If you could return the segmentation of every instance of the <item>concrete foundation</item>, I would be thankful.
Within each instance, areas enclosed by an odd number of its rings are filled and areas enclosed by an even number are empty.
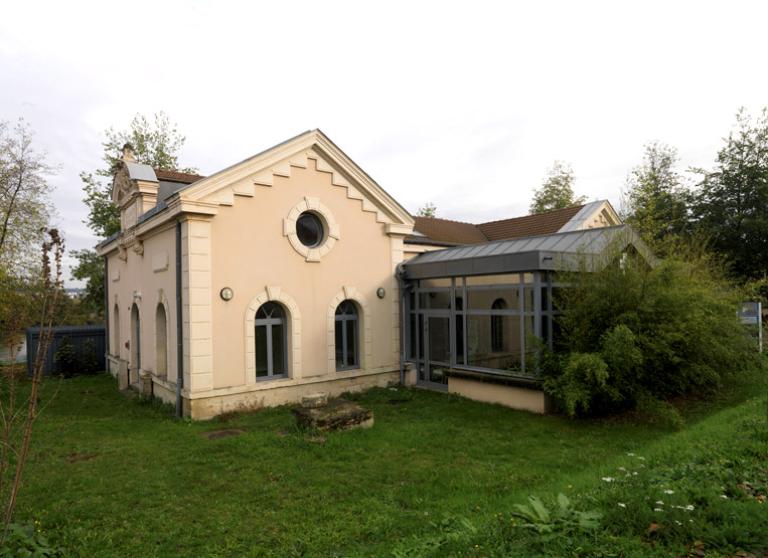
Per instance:
[[[496,383],[477,381],[463,378],[449,377],[448,386],[449,392],[482,402],[499,404],[516,409],[528,411],[543,415],[546,411],[546,398],[544,393],[540,390]]]

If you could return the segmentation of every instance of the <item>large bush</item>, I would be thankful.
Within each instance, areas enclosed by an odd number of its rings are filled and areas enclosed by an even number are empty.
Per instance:
[[[545,391],[560,401],[569,414],[600,414],[634,407],[640,402],[666,400],[684,394],[709,394],[736,375],[753,372],[762,365],[754,343],[738,321],[736,313],[741,297],[717,272],[717,267],[703,257],[687,259],[671,257],[651,268],[639,258],[625,261],[628,265],[611,264],[600,271],[569,273],[559,278],[570,286],[561,290],[555,304],[562,313],[557,319],[556,355],[550,355],[541,366]]]

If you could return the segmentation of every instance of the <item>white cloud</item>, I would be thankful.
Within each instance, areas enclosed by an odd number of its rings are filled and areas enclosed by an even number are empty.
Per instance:
[[[0,118],[27,117],[61,172],[54,178],[55,200],[70,249],[95,243],[85,227],[78,172],[99,167],[101,131],[110,126],[125,127],[133,114],[165,110],[188,136],[182,160],[208,174],[306,129],[319,127],[410,210],[433,200],[441,216],[478,221],[522,214],[554,158],[571,162],[576,172],[578,193],[617,202],[628,170],[640,161],[643,143],[657,139],[679,147],[684,166],[710,165],[741,104],[754,112],[768,103],[763,23],[768,17],[768,5],[761,2],[462,2],[222,2],[141,0],[127,3],[5,1],[0,22]]]

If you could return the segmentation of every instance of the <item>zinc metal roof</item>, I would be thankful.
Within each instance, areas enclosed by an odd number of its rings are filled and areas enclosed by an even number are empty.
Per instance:
[[[651,264],[655,263],[655,258],[636,233],[627,225],[614,226],[489,242],[475,245],[454,247],[423,253],[403,264],[406,278],[443,277],[543,270],[573,269],[584,263],[592,266],[631,245]]]
[[[158,181],[156,174],[151,166],[144,164],[132,162],[124,162],[128,171],[130,180],[138,180],[156,182]]]

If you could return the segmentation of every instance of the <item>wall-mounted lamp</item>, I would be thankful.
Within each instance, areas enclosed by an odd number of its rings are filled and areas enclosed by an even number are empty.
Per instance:
[[[232,289],[228,287],[223,287],[220,292],[220,296],[224,301],[228,301],[232,299],[234,295],[234,293]]]
[[[385,296],[386,292],[384,288],[383,287],[379,287],[376,292],[376,294],[379,299],[383,299]]]

